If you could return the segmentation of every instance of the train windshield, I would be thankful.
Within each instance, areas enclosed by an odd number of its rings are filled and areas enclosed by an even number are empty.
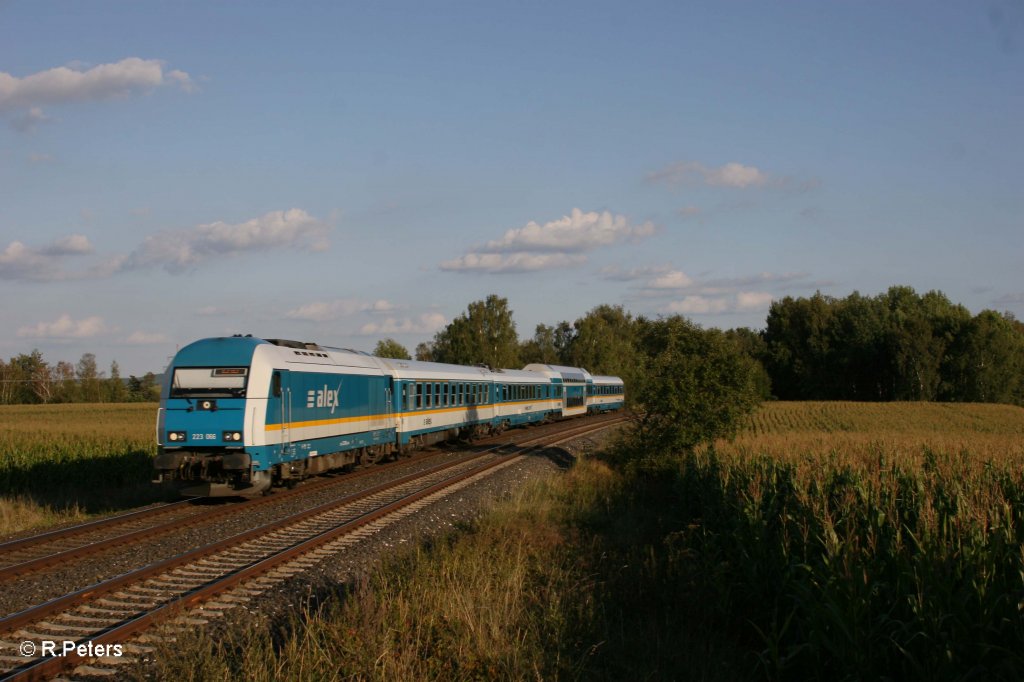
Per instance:
[[[223,398],[244,397],[246,389],[248,374],[248,367],[206,367],[204,368],[176,368],[173,375],[170,393],[170,398],[200,398],[219,397]]]

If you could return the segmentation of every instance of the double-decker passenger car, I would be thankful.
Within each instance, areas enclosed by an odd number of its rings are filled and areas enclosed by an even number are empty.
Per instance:
[[[184,494],[204,496],[253,495],[325,470],[376,459],[454,437],[471,437],[519,425],[587,412],[592,376],[583,369],[533,364],[521,371],[379,358],[361,352],[286,340],[236,336],[199,340],[181,349],[168,367],[158,415],[156,479],[175,482]]]

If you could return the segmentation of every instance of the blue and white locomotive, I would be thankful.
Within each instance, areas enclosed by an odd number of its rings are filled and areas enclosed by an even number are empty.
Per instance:
[[[593,377],[583,369],[548,365],[528,365],[523,371],[379,358],[357,351],[286,340],[235,336],[199,340],[179,350],[166,371],[157,426],[158,453],[154,461],[156,480],[174,482],[186,496],[250,496],[327,470],[386,457],[447,439],[495,433],[509,427],[591,412],[623,407],[622,381],[615,377]]]

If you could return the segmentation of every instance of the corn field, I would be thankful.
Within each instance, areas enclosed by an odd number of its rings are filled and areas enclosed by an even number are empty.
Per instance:
[[[15,532],[29,526],[45,525],[88,514],[151,501],[162,494],[150,485],[151,459],[155,452],[154,429],[156,408],[154,404],[77,404],[0,406],[0,532]]]
[[[1024,672],[1024,408],[995,405],[817,403],[774,403],[762,407],[733,442],[721,442],[684,460],[678,481],[682,531],[672,541],[697,565],[723,619],[751,638],[769,677],[965,679],[970,677],[1015,679]]]

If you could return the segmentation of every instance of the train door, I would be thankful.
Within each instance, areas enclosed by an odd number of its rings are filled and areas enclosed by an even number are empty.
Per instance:
[[[291,440],[290,426],[292,419],[292,404],[290,374],[290,370],[274,370],[272,377],[272,383],[268,403],[267,422],[279,424],[278,435],[279,454],[282,458],[289,457],[293,452],[293,446]]]

